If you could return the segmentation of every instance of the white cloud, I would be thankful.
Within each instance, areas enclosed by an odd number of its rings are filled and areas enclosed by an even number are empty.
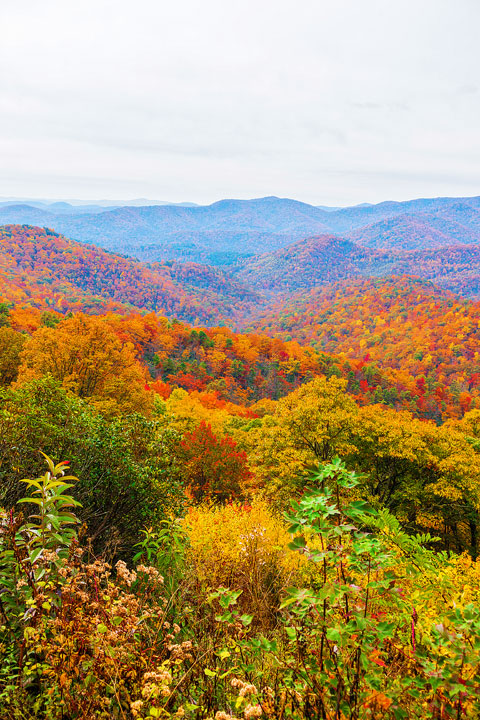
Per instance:
[[[83,0],[78,4],[57,0],[1,0],[2,42],[0,46],[0,195],[104,197],[124,198],[146,196],[161,199],[207,202],[223,197],[248,197],[277,194],[319,203],[343,204],[413,196],[479,194],[480,133],[480,93],[478,89],[480,4],[475,0],[404,0],[403,4],[376,0],[245,0],[236,4],[218,0],[178,0],[170,5],[162,0]]]

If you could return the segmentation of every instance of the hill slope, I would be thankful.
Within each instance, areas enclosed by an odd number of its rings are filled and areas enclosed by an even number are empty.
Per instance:
[[[432,283],[408,277],[381,279],[361,279],[348,284],[338,283],[322,288],[316,288],[288,303],[278,306],[248,328],[287,340],[293,337],[301,342],[312,344],[318,350],[378,365],[392,381],[402,381],[407,387],[413,380],[416,394],[434,396],[439,408],[446,412],[457,403],[469,408],[473,396],[479,396],[480,378],[480,304],[461,299],[449,292],[441,290]]]
[[[256,300],[256,295],[238,283],[231,280],[219,269],[190,264],[166,263],[150,267],[138,262],[89,245],[83,245],[51,231],[34,227],[13,225],[0,228],[0,299],[38,307],[48,307],[62,311],[71,309],[102,310],[114,303],[176,316],[191,322],[211,324],[236,316]]]
[[[418,250],[370,249],[332,235],[323,235],[294,243],[288,247],[244,260],[233,272],[234,277],[260,292],[285,298],[285,294],[320,287],[332,282],[363,277],[384,277],[392,275],[416,275],[425,280],[431,280],[443,288],[475,299],[480,297],[480,245],[455,245],[434,249]]]
[[[328,213],[312,206],[291,200],[283,200],[276,198],[265,198],[251,201],[234,200],[221,201],[209,206],[189,207],[172,206],[124,207],[99,213],[75,215],[55,214],[23,205],[0,208],[0,223],[30,223],[50,227],[79,241],[97,244],[108,249],[134,254],[143,259],[180,259],[203,260],[220,253],[242,255],[257,252],[259,247],[269,250],[289,244],[291,240],[327,230],[322,220]]]
[[[275,293],[307,289],[334,281],[356,277],[375,271],[375,253],[346,240],[330,235],[323,235],[299,241],[285,248],[246,260],[236,272],[236,277],[259,290]]]
[[[480,197],[460,198],[447,198],[418,199],[402,202],[387,201],[373,205],[359,205],[329,213],[329,226],[334,233],[344,235],[349,233],[359,228],[374,224],[386,219],[408,215],[412,217],[429,215],[429,223],[434,223],[437,230],[442,230],[443,223],[455,222],[465,226],[475,231],[480,230]]]
[[[362,227],[346,235],[348,239],[364,247],[397,250],[419,250],[443,247],[459,244],[480,243],[480,230],[476,231],[454,221],[420,213],[416,215],[403,215],[384,219],[374,224]]]
[[[461,299],[429,282],[410,277],[348,279],[348,273],[390,262],[392,253],[369,250],[331,236],[310,239],[272,256],[277,265],[269,267],[270,256],[257,259],[257,286],[267,287],[267,296],[262,297],[218,268],[170,261],[148,265],[87,245],[83,245],[48,230],[24,226],[0,227],[0,302],[8,301],[20,307],[101,313],[111,310],[128,315],[132,310],[151,311],[198,325],[235,325],[284,340],[297,340],[306,345],[311,344],[324,356],[323,369],[347,376],[350,391],[367,402],[378,401],[408,408],[422,417],[440,418],[459,415],[480,402],[480,305]],[[174,368],[175,382],[185,387],[208,391],[221,390],[224,376],[215,372],[219,348],[212,344],[212,371],[206,372],[207,345],[193,334],[198,352],[190,360],[190,329],[172,368],[168,347],[160,378],[165,382]],[[459,280],[480,261],[480,246],[461,247],[404,254],[410,264],[424,262],[440,279],[445,276],[445,252],[451,253],[448,281]],[[290,369],[279,375],[268,364],[254,369],[273,394],[297,381],[294,356],[286,363]],[[245,362],[230,358],[233,379],[245,379],[242,392],[258,384]],[[318,282],[321,275],[327,284],[307,290],[309,283]],[[177,323],[172,323],[172,334],[178,334]],[[341,277],[341,282],[331,283],[333,277]]]

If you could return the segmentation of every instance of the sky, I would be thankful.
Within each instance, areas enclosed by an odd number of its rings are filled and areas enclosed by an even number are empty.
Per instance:
[[[333,206],[417,197],[480,195],[480,1],[476,0],[245,0],[238,2],[223,0],[82,0],[76,3],[60,0],[0,0],[0,196],[126,200],[136,198],[207,203],[226,197],[245,198],[273,195]]]

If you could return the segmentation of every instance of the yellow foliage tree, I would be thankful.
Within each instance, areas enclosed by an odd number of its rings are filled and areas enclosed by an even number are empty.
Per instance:
[[[129,343],[122,344],[115,333],[106,321],[98,317],[79,314],[64,320],[55,328],[43,327],[36,331],[26,343],[22,355],[22,364],[19,371],[18,383],[23,383],[31,379],[49,375],[59,380],[65,388],[82,398],[90,399],[103,412],[147,412],[150,407],[150,394],[146,391],[144,371],[136,360],[133,345]]]
[[[350,437],[358,412],[358,408],[353,399],[345,393],[346,384],[344,380],[334,377],[328,379],[320,377],[302,386],[276,403],[273,414],[263,417],[260,426],[249,432],[251,464],[258,478],[276,492],[286,491],[305,474],[306,468],[318,462],[326,462],[336,455],[347,455],[351,448]]]
[[[0,327],[0,385],[8,385],[16,379],[20,363],[20,353],[26,339],[24,335],[6,326]]]

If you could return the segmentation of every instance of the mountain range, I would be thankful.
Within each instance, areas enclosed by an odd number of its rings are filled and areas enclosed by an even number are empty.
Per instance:
[[[246,259],[230,270],[231,276],[253,290],[271,297],[281,296],[288,299],[289,294],[324,286],[332,282],[359,278],[413,275],[432,281],[440,287],[474,299],[480,298],[480,244],[450,245],[445,247],[414,250],[392,249],[372,249],[361,246],[349,240],[330,235],[322,235],[295,242],[286,248]]]
[[[439,291],[450,291],[477,301],[480,297],[480,198],[441,198],[336,209],[317,207],[289,199],[271,197],[252,200],[223,200],[208,206],[165,205],[110,208],[96,207],[93,213],[61,202],[46,207],[4,204],[0,212],[0,276],[0,299],[56,309],[81,309],[92,311],[120,308],[153,311],[194,323],[208,325],[227,323],[238,328],[252,326],[272,308],[276,314],[305,298],[309,307],[312,292],[339,282],[409,276],[433,282]]]
[[[224,200],[205,206],[168,205],[82,208],[52,205],[39,207],[28,204],[6,204],[0,207],[0,224],[27,224],[50,228],[75,240],[95,245],[147,261],[177,260],[223,266],[235,265],[249,257],[285,248],[300,240],[318,235],[334,235],[365,248],[408,251],[480,243],[480,197],[420,199],[403,202],[388,202],[337,209],[317,207],[290,199],[268,197],[252,200]]]

